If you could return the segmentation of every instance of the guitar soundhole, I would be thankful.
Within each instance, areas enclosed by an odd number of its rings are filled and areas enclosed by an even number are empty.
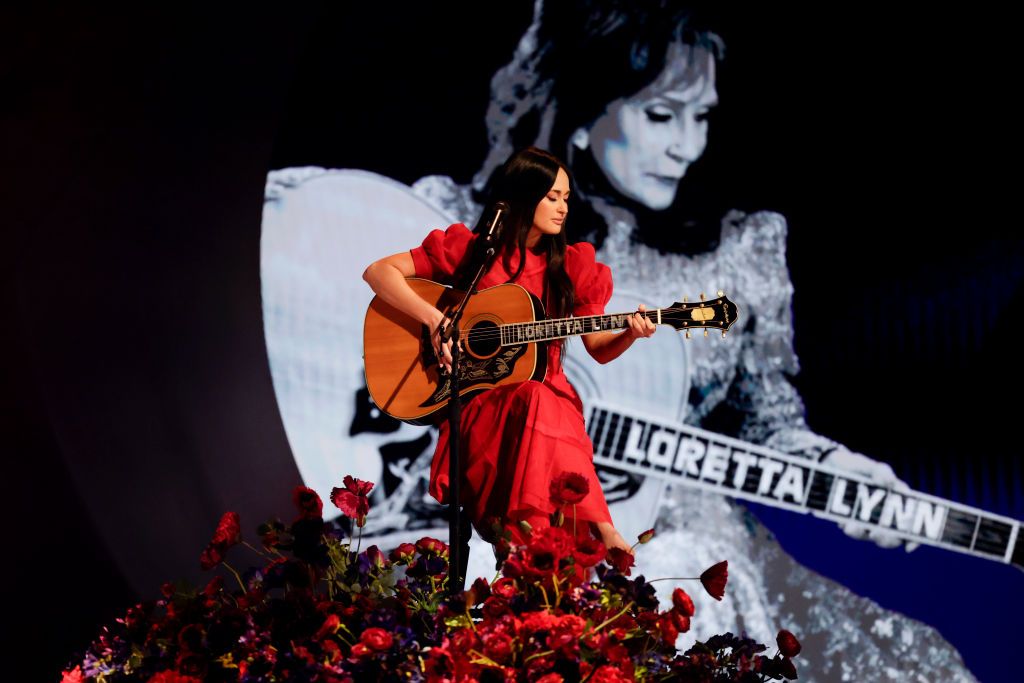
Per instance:
[[[500,347],[500,332],[497,324],[489,320],[482,320],[473,324],[467,336],[467,350],[473,356],[479,358],[488,358],[496,354]]]

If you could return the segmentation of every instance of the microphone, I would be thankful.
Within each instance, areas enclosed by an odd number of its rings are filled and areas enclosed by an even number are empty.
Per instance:
[[[503,214],[508,213],[511,209],[506,201],[499,201],[494,204],[494,215],[486,233],[486,239],[489,241],[495,241],[499,236],[501,232],[503,219]]]

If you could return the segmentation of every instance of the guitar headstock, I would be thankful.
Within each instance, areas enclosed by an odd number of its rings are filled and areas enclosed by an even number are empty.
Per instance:
[[[710,300],[705,300],[705,294],[700,294],[700,301],[694,302],[688,302],[685,296],[682,302],[675,302],[670,307],[661,309],[661,323],[670,325],[679,331],[686,331],[689,337],[688,330],[701,328],[706,329],[716,329],[721,331],[724,337],[726,331],[734,324],[738,316],[738,307],[719,290],[717,298]]]

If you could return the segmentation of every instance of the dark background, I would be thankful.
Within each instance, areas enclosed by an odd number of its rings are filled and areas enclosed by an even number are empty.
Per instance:
[[[223,509],[240,510],[246,532],[271,514],[288,514],[290,487],[299,482],[276,408],[264,344],[259,295],[259,238],[264,178],[270,167],[317,165],[368,168],[405,181],[438,172],[466,182],[486,150],[482,117],[492,70],[506,62],[531,13],[529,1],[501,7],[466,2],[388,7],[308,2],[275,7],[82,9],[67,3],[3,12],[4,192],[2,415],[6,520],[4,647],[11,680],[56,680],[58,669],[108,621],[173,577],[201,580],[197,558]],[[812,428],[892,465],[913,488],[1021,519],[1024,513],[1017,416],[1022,375],[1018,347],[1024,256],[1007,165],[1019,158],[1018,133],[1009,120],[1012,78],[1007,17],[973,5],[938,15],[857,5],[812,10],[777,7],[739,8],[722,32],[729,46],[710,150],[729,182],[720,191],[740,207],[777,209],[787,216],[801,389]],[[832,524],[759,507],[755,510],[798,560],[883,604],[938,627],[982,681],[1007,679],[1024,589],[1019,570],[930,547],[907,554],[849,540]]]

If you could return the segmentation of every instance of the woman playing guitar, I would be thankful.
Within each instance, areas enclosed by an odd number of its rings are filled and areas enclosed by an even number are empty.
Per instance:
[[[520,520],[536,529],[547,525],[555,507],[550,498],[550,483],[564,473],[580,473],[589,481],[589,493],[574,507],[579,528],[595,533],[608,547],[631,548],[615,528],[592,463],[592,443],[585,430],[580,399],[561,369],[562,342],[547,344],[547,371],[542,382],[532,380],[504,385],[478,394],[462,408],[461,435],[465,455],[463,502],[480,536],[493,544],[499,540],[492,525],[496,519],[511,535],[513,544],[524,541]],[[613,291],[610,269],[595,260],[593,247],[586,243],[566,245],[565,231],[571,184],[565,165],[550,153],[532,147],[513,154],[497,172],[490,187],[491,204],[504,200],[509,206],[493,264],[478,283],[482,288],[513,281],[541,300],[551,316],[601,314]],[[364,278],[380,299],[431,330],[430,342],[441,366],[450,371],[450,342],[442,343],[440,333],[447,321],[443,313],[412,290],[405,278],[418,277],[450,283],[470,266],[482,224],[472,234],[463,224],[454,224],[444,231],[434,229],[419,247],[378,260],[365,269]],[[582,337],[585,348],[596,361],[606,363],[620,356],[638,338],[651,336],[656,326],[642,314],[643,305],[622,332],[600,331]],[[447,503],[449,424],[442,423],[431,469],[430,493],[441,502]]]

